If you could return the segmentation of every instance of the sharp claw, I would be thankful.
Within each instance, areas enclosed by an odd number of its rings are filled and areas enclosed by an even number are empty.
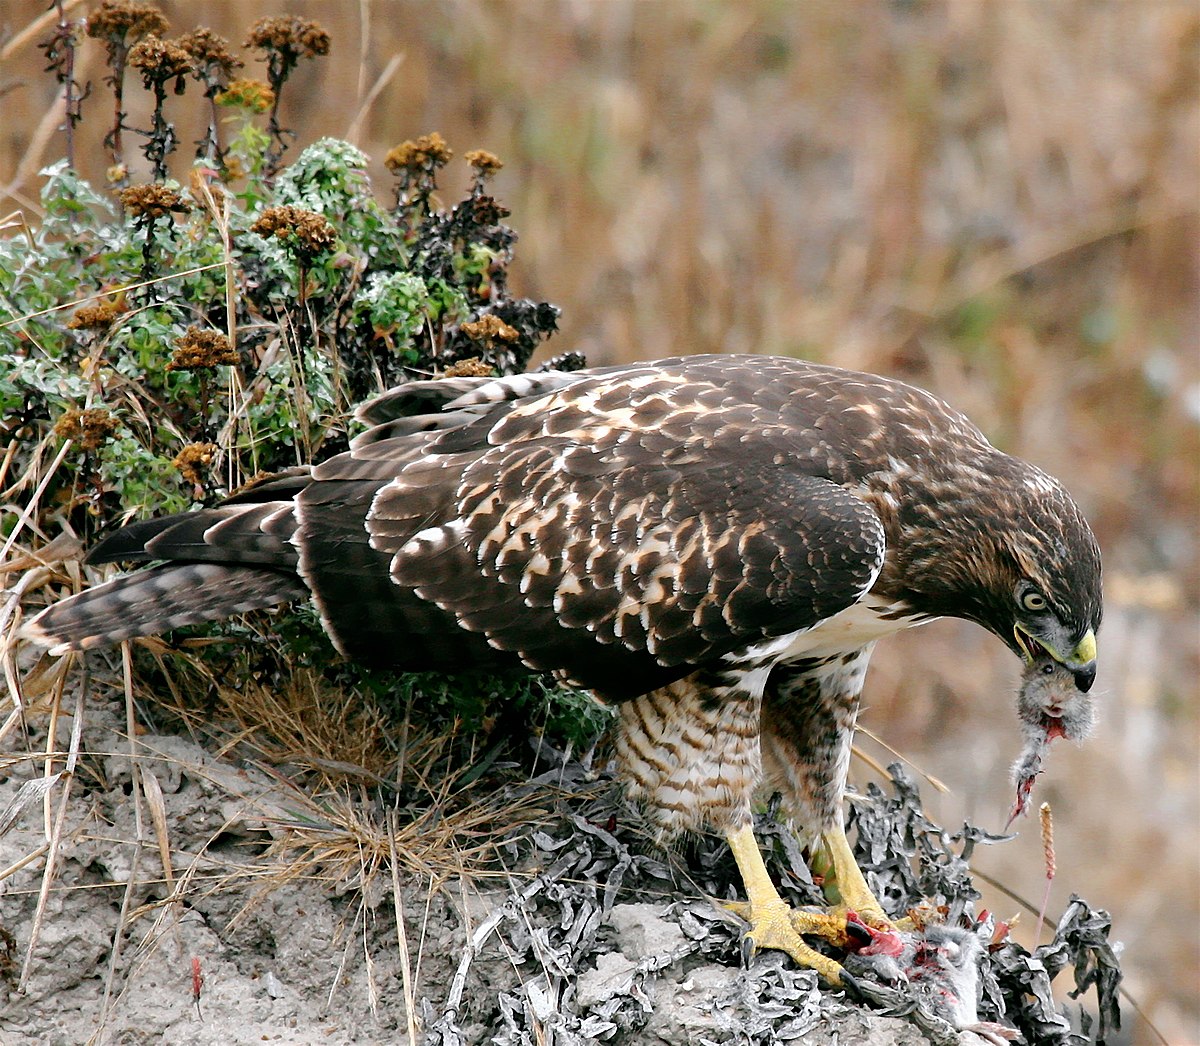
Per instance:
[[[862,947],[869,946],[873,940],[873,935],[869,926],[853,912],[847,912],[845,931],[851,947]]]
[[[848,972],[843,967],[841,974],[841,985],[846,991],[848,996],[852,999],[858,1001],[865,1001],[866,997],[863,990],[861,981],[856,977]]]
[[[742,964],[744,967],[748,967],[755,953],[755,943],[752,934],[747,934],[742,937],[740,949]]]

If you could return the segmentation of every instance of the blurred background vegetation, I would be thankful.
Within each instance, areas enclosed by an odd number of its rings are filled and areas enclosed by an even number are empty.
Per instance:
[[[289,83],[282,119],[305,145],[324,135],[346,138],[367,152],[376,185],[389,185],[382,158],[398,142],[436,129],[459,148],[487,147],[506,162],[493,183],[521,239],[510,281],[515,293],[562,307],[559,331],[534,358],[579,349],[595,364],[709,350],[793,354],[901,377],[932,389],[966,412],[1000,445],[1063,478],[1093,522],[1105,552],[1107,609],[1101,640],[1101,726],[1083,749],[1056,749],[1038,790],[1054,806],[1059,857],[1053,909],[1074,890],[1113,914],[1129,987],[1173,1043],[1200,1039],[1194,973],[1200,966],[1200,781],[1197,776],[1200,465],[1200,105],[1200,14],[1193,2],[983,2],[626,2],[288,3],[161,3],[175,33],[202,23],[239,43],[252,19],[286,12],[320,20],[334,38],[329,58],[300,66]],[[992,639],[965,624],[938,623],[884,643],[874,657],[863,724],[953,789],[928,803],[949,826],[965,817],[998,830],[1010,803],[1008,767],[1020,746],[1011,698],[1017,667]],[[39,169],[64,155],[61,102],[35,43],[49,33],[27,2],[0,0],[0,218],[39,222]],[[1037,830],[1026,824],[1017,843],[978,852],[974,865],[1029,898],[1040,897],[1044,875]],[[76,150],[79,171],[99,188],[109,161],[102,146],[103,50],[95,46],[83,50],[75,78],[93,84]],[[199,106],[170,110],[179,123],[178,177],[186,181],[189,143],[204,135]],[[150,124],[150,95],[128,91],[132,125]],[[449,202],[468,190],[466,165],[441,181]],[[987,905],[1009,915],[1014,902],[994,893]],[[1132,1041],[1154,1041],[1130,1014]]]

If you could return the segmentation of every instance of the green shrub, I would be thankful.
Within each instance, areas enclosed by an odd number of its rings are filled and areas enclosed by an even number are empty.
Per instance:
[[[112,523],[214,503],[253,476],[324,457],[346,447],[349,414],[358,401],[409,377],[426,377],[473,358],[500,374],[519,372],[557,323],[555,306],[511,297],[506,278],[516,237],[486,185],[500,161],[484,151],[466,154],[474,176],[466,197],[450,209],[435,202],[436,174],[453,155],[437,133],[400,144],[386,158],[397,184],[393,206],[381,205],[366,172],[367,157],[350,143],[327,139],[310,144],[286,167],[281,162],[291,134],[279,124],[280,92],[296,63],[328,52],[328,35],[313,23],[287,17],[257,22],[246,42],[267,62],[269,83],[231,77],[240,64],[225,41],[205,29],[164,42],[165,20],[151,5],[109,0],[87,18],[87,34],[105,42],[116,109],[104,145],[112,150],[111,187],[100,191],[77,177],[69,157],[44,170],[42,222],[0,239],[0,409],[9,455],[6,474],[38,501],[24,521],[15,506],[2,515],[5,536],[27,523],[47,534],[65,526],[88,539]],[[313,614],[262,616],[255,627],[286,635],[269,670],[282,674],[294,660],[328,666],[344,684],[410,704],[412,683],[337,664]],[[188,77],[200,81],[211,124],[183,184],[168,177],[168,159],[179,143],[165,111],[166,83],[181,91]],[[69,149],[79,147],[82,94],[70,79],[70,49],[87,43],[60,31],[45,46],[68,101]],[[127,64],[154,95],[154,124],[141,132],[127,125],[122,111]],[[482,719],[477,690],[423,703],[451,715]],[[155,180],[131,186],[123,148],[138,134]],[[559,710],[548,715],[572,736],[593,720]],[[541,683],[526,683],[516,704],[544,702]],[[46,464],[70,440],[60,466],[45,478]]]

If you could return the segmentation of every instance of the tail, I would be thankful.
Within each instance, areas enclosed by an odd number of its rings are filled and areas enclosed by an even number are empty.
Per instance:
[[[290,539],[296,527],[292,496],[307,483],[307,470],[293,470],[210,509],[149,520],[117,530],[89,553],[87,563],[167,561],[117,578],[48,607],[23,626],[20,636],[57,654],[113,644],[191,624],[225,619],[236,614],[308,598],[311,592],[297,574],[298,554]]]
[[[119,577],[48,607],[22,626],[20,637],[47,648],[53,655],[111,645],[133,637],[151,635],[182,626],[227,618],[236,614],[307,598],[310,592],[297,575],[278,570],[214,563],[179,563],[153,567]]]

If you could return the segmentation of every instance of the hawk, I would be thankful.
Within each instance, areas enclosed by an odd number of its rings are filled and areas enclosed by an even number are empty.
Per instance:
[[[1026,735],[1025,792],[1050,739],[1083,737],[1089,723],[1101,609],[1100,554],[1091,530],[1067,491],[1044,471],[995,449],[973,424],[932,395],[898,381],[787,358],[712,354],[570,372],[414,381],[386,392],[358,410],[369,427],[339,456],[263,481],[209,509],[136,523],[115,532],[91,552],[90,561],[151,564],[49,607],[27,624],[24,634],[57,654],[311,597],[332,640],[346,657],[409,669],[518,664],[585,689],[617,709],[616,749],[626,786],[666,832],[708,828],[726,836],[745,884],[751,946],[781,949],[837,984],[841,967],[803,939],[814,934],[844,942],[848,912],[884,927],[888,920],[854,861],[842,826],[841,804],[860,694],[875,641],[901,629],[944,616],[971,619],[992,632],[1027,663],[1017,709]],[[811,845],[824,844],[842,900],[829,914],[789,910],[769,878],[751,829],[754,793],[782,795],[782,809]]]

